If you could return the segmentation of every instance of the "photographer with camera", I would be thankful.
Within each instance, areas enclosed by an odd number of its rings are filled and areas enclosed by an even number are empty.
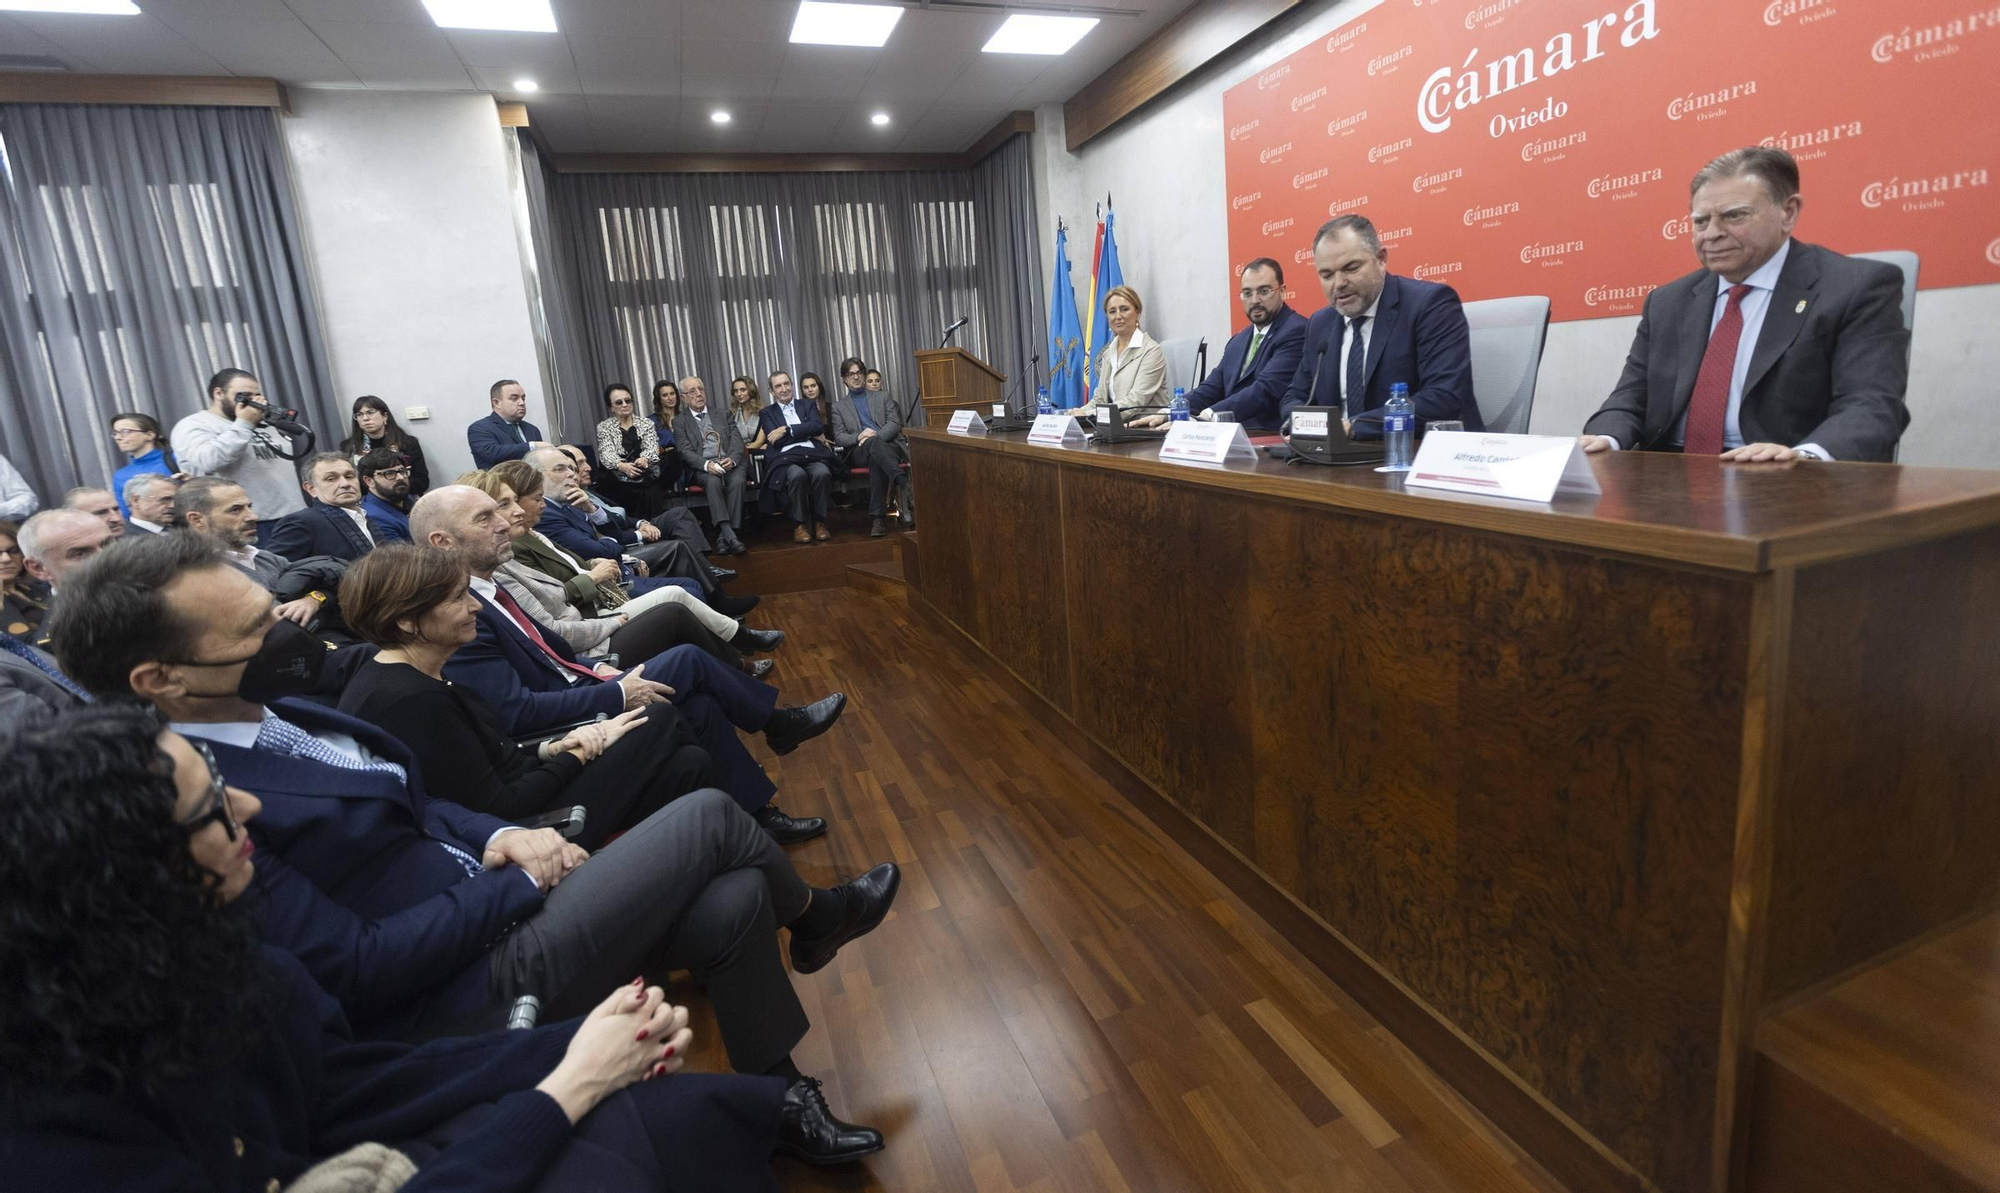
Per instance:
[[[306,507],[292,461],[309,449],[294,447],[292,435],[310,434],[265,402],[258,379],[241,369],[225,368],[209,379],[209,408],[179,420],[170,436],[172,451],[188,475],[220,477],[242,487],[267,526],[282,516]]]

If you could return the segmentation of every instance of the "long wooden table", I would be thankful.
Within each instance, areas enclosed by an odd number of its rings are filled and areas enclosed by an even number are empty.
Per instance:
[[[2000,900],[2000,472],[1866,465],[1726,466],[1713,459],[1627,452],[1593,459],[1605,493],[1536,504],[1412,489],[1371,469],[1290,468],[1269,460],[1214,469],[1160,463],[1155,444],[1064,450],[920,430],[909,433],[925,517],[910,597],[1072,724],[1101,762],[1121,768],[1144,808],[1570,1187],[1719,1191],[1740,1183],[1756,1024],[1776,1006]]]

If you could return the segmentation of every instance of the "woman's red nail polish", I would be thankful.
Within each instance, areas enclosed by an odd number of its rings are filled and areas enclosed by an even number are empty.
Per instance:
[[[637,1034],[636,1039],[638,1041],[645,1041],[649,1036],[649,1030],[645,1029],[641,1029]]]
[[[632,985],[635,987],[643,987],[644,981],[644,976],[641,975],[634,978]]]
[[[663,1052],[663,1057],[671,1057],[676,1053],[676,1048],[671,1044],[666,1046]]]
[[[656,1065],[652,1071],[654,1076],[664,1075],[666,1072],[666,1065],[663,1063]]]

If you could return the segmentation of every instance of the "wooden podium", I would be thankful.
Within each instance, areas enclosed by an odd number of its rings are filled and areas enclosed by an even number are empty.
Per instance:
[[[939,421],[947,420],[951,411],[959,409],[977,409],[982,416],[988,413],[991,405],[1002,402],[1006,377],[962,348],[920,349],[914,354],[917,365],[920,403],[928,416],[943,414]]]

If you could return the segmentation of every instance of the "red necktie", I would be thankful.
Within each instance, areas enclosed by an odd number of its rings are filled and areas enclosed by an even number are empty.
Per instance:
[[[1729,300],[1724,313],[1712,333],[1703,357],[1687,411],[1683,451],[1687,454],[1718,455],[1723,450],[1728,399],[1735,362],[1743,328],[1741,301],[1753,289],[1747,283],[1730,286]]]
[[[496,584],[494,595],[496,603],[506,612],[534,645],[561,668],[587,678],[594,682],[602,682],[603,678],[590,669],[567,659],[550,647],[512,596]]]

